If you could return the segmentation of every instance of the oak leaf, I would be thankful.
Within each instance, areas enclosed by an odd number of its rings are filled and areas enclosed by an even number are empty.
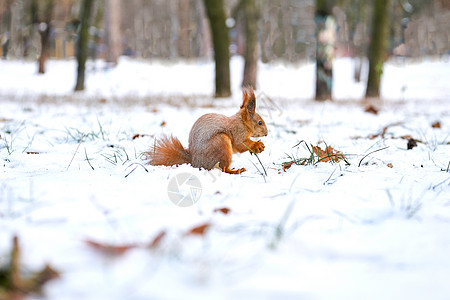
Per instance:
[[[217,208],[212,211],[215,212],[220,212],[226,215],[227,213],[228,215],[231,211],[230,209],[226,207],[221,207],[223,208]]]
[[[335,162],[339,162],[340,160],[345,158],[342,152],[336,150],[330,146],[327,146],[324,151],[319,146],[315,146],[311,145],[313,152],[319,157],[318,162],[327,162],[331,161]]]
[[[128,250],[136,248],[137,246],[132,244],[126,245],[115,245],[103,243],[87,239],[89,240],[85,240],[85,243],[90,247],[96,250],[105,255],[109,255],[116,256],[122,255],[128,251]]]
[[[208,222],[201,225],[196,226],[187,231],[186,235],[198,235],[202,236],[205,235],[205,234],[212,224],[208,223]]]
[[[434,128],[441,128],[441,123],[438,121],[435,122],[431,125],[433,129]]]
[[[162,240],[166,235],[167,234],[165,230],[161,230],[153,239],[151,243],[148,246],[149,248],[154,249],[158,247]]]
[[[294,164],[294,161],[290,161],[288,162],[283,162],[282,164],[282,168],[285,173],[287,169],[291,168],[292,164]]]
[[[364,111],[368,113],[371,113],[377,115],[379,111],[379,109],[373,105],[371,104],[367,106],[366,107]]]

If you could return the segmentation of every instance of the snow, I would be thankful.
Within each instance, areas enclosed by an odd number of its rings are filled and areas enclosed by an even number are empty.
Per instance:
[[[74,61],[48,61],[46,75],[37,75],[35,62],[0,61],[0,264],[11,248],[13,234],[19,236],[24,268],[35,271],[48,263],[61,272],[61,278],[50,282],[44,289],[46,299],[445,299],[449,296],[450,258],[450,174],[448,170],[450,159],[450,65],[449,61],[390,62],[386,65],[382,82],[382,100],[372,102],[380,110],[378,116],[364,112],[364,84],[352,81],[352,60],[345,58],[335,61],[333,102],[318,103],[311,101],[314,91],[314,65],[260,65],[257,109],[267,123],[269,135],[263,138],[266,150],[258,156],[268,174],[261,176],[262,167],[256,157],[246,153],[233,155],[233,168],[245,167],[248,171],[239,176],[195,169],[186,164],[175,168],[144,165],[140,155],[163,133],[173,133],[186,146],[190,128],[197,118],[210,111],[231,116],[239,107],[242,60],[232,59],[232,99],[213,100],[213,65],[210,61],[150,62],[123,58],[115,69],[99,61],[88,65],[87,91],[73,94],[76,66]],[[305,144],[292,147],[302,140],[314,145],[322,141],[345,154],[350,165],[343,162],[300,166],[294,165],[284,173],[280,164],[289,160],[288,156],[309,157]],[[170,179],[183,171],[197,176],[202,186],[200,201],[190,207],[178,207],[168,199],[167,187]],[[88,246],[86,239],[113,245],[138,245],[122,255],[112,256]],[[206,223],[212,224],[204,236],[186,235],[191,228]],[[163,230],[167,233],[155,249],[145,247]],[[417,147],[407,151],[407,134],[419,141]],[[228,215],[214,210],[224,207],[231,209]],[[370,139],[387,127],[385,135]],[[430,127],[438,120],[442,128]]]

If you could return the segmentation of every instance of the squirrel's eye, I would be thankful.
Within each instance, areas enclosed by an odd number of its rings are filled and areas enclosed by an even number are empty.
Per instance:
[[[258,123],[258,125],[262,125],[264,123],[260,120]]]

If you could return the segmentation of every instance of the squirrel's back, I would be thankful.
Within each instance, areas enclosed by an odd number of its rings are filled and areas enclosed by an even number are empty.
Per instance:
[[[189,149],[192,159],[191,166],[198,167],[202,167],[208,169],[212,169],[219,161],[226,160],[231,163],[232,151],[232,141],[231,128],[236,127],[234,118],[214,113],[209,113],[200,117],[194,124],[189,135]]]
[[[216,135],[222,133],[228,133],[230,124],[230,118],[220,114],[214,113],[209,113],[200,117],[194,124],[191,129],[189,136],[189,148],[191,152],[203,147]]]

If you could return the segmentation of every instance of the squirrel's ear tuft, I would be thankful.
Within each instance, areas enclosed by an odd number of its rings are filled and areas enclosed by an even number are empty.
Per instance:
[[[241,106],[241,109],[244,108],[248,111],[249,115],[251,116],[255,113],[256,101],[255,95],[252,87],[250,86],[248,86],[243,88],[243,102]]]

